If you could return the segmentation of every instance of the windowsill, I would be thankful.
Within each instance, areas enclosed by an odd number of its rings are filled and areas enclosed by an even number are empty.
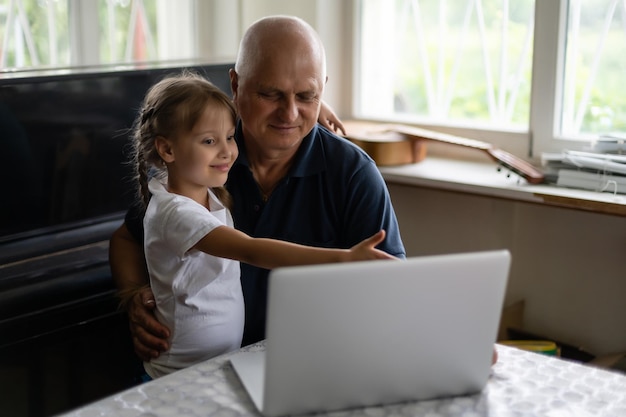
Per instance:
[[[419,163],[397,166],[384,166],[378,167],[387,182],[399,184],[420,186],[508,199],[614,215],[626,216],[626,195],[603,192],[596,192],[558,187],[553,185],[535,185],[529,184],[523,179],[514,174],[507,175],[504,171],[498,172],[496,163],[459,160],[428,156]]]

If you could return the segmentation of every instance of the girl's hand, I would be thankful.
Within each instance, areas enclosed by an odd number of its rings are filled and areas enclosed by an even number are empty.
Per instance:
[[[367,260],[382,259],[397,259],[397,258],[383,251],[376,249],[375,246],[382,242],[385,237],[385,230],[380,230],[380,231],[349,249],[351,261]]]
[[[346,133],[344,126],[341,121],[334,112],[330,106],[328,106],[326,102],[322,101],[321,104],[320,113],[318,118],[318,122],[323,126],[335,133],[342,132],[345,137]]]

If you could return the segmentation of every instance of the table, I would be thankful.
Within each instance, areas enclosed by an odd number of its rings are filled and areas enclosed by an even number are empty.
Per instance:
[[[452,416],[475,417],[563,417],[567,416],[578,417],[596,416],[611,417],[626,416],[626,375],[565,360],[498,344],[499,361],[493,367],[487,386],[481,393],[471,396],[390,405],[382,407],[370,407],[326,414],[338,417],[367,416],[371,417],[396,416],[414,416],[437,417]],[[182,416],[259,416],[228,360],[231,352],[156,380],[143,384],[67,413],[67,417],[107,416],[126,417],[134,416],[151,417]],[[246,351],[265,349],[264,341],[241,349]]]

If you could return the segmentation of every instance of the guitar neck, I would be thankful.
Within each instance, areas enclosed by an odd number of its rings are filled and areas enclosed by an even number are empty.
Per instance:
[[[400,125],[394,125],[389,125],[389,130],[391,130],[402,134],[412,139],[432,140],[445,143],[467,147],[484,151],[491,149],[492,145],[482,141],[470,139],[452,135],[434,131],[410,126]]]
[[[429,140],[467,147],[479,150],[484,152],[492,159],[511,171],[522,177],[532,184],[539,184],[544,182],[545,178],[544,174],[528,162],[494,146],[486,142],[465,138],[410,126],[400,125],[392,125],[387,129],[402,134],[413,140]]]

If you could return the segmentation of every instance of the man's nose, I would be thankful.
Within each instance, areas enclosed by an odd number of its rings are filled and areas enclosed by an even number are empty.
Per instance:
[[[299,113],[297,100],[293,97],[286,97],[282,100],[280,109],[281,111],[281,117],[286,121],[292,121],[296,119]]]

